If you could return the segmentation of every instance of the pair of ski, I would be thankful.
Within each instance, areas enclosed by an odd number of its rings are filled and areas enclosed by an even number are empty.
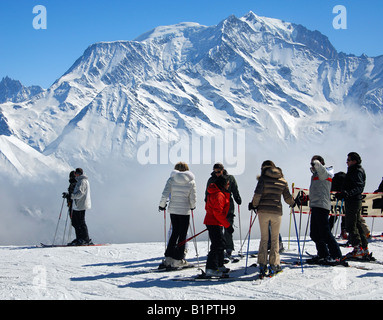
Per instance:
[[[41,244],[36,247],[44,248],[48,248],[65,247],[86,247],[101,246],[105,246],[108,244],[91,244],[78,246],[68,245],[57,245],[53,244],[49,245],[50,244],[39,243]]]
[[[207,276],[205,272],[201,270],[203,272],[199,275],[190,277],[175,278],[171,280],[175,281],[198,282],[239,282],[243,281],[250,282],[274,277],[282,271],[272,274],[261,274],[259,273],[253,276],[236,276],[230,277],[229,273],[225,273],[221,276],[219,277]]]
[[[149,272],[168,272],[179,271],[187,269],[190,269],[195,267],[195,265],[191,264],[190,264],[178,267],[165,266],[161,265],[158,268],[150,269]]]
[[[333,263],[320,264],[318,263],[304,263],[302,264],[312,265],[333,266],[337,266],[350,267],[363,270],[371,270],[373,269],[367,267],[358,265],[354,265],[354,264],[351,265],[348,263],[352,261],[355,262],[370,263],[383,264],[383,262],[378,261],[372,256],[371,252],[369,255],[363,258],[364,259],[350,257],[346,255],[341,258],[340,261]],[[281,261],[281,263],[286,264],[296,265],[300,265],[300,261],[293,262],[289,262]],[[314,256],[307,252],[306,252],[310,257],[314,257]]]

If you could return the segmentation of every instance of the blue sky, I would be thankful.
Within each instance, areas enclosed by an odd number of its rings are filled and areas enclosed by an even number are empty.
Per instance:
[[[0,79],[7,75],[20,81],[25,85],[37,84],[47,88],[57,79],[64,74],[89,45],[98,41],[132,40],[141,34],[159,25],[168,25],[186,21],[198,22],[203,25],[215,25],[232,14],[241,17],[251,10],[258,15],[270,17],[301,24],[312,30],[318,30],[327,36],[338,51],[360,55],[364,53],[370,56],[383,55],[382,31],[383,27],[383,0],[228,0],[59,0],[0,0]],[[34,30],[32,23],[37,14],[33,14],[32,10],[37,5],[43,5],[47,11],[47,30]],[[337,5],[343,5],[347,10],[347,29],[334,30],[333,19],[338,15],[333,13],[333,8]]]

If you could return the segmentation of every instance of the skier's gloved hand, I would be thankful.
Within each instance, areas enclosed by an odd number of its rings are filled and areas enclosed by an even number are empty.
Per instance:
[[[69,193],[65,192],[62,193],[62,198],[65,199],[69,199],[70,197]]]
[[[166,209],[167,205],[167,204],[163,207],[159,206],[159,211],[164,211]]]
[[[234,229],[232,225],[230,225],[227,229],[226,227],[226,231],[230,234],[233,234],[234,233]]]
[[[309,200],[309,196],[304,193],[305,192],[300,191],[297,196],[294,200],[296,205],[300,206],[303,205],[307,205],[307,203]]]
[[[251,201],[248,205],[248,209],[249,211],[254,210],[257,208],[255,207],[254,207],[252,202]]]
[[[190,209],[192,210],[193,211],[197,208],[195,207]]]

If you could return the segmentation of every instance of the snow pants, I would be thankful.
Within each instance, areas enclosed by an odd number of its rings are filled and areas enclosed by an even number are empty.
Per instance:
[[[85,210],[78,211],[73,209],[72,214],[72,226],[74,227],[76,235],[76,239],[79,240],[84,240],[85,242],[89,242],[89,238],[88,229],[85,220]]]
[[[270,247],[269,264],[272,265],[280,265],[279,244],[279,235],[282,218],[282,215],[276,214],[274,213],[258,212],[259,224],[260,225],[261,237],[259,248],[258,257],[258,264],[263,265],[267,265],[268,261],[268,253],[269,231],[269,227],[270,225],[271,233],[270,239],[271,243]]]
[[[361,214],[362,202],[361,200],[346,200],[345,202],[346,226],[346,230],[349,234],[349,240],[354,248],[355,247],[361,246],[364,248],[368,248],[368,242],[362,225],[363,225]]]
[[[213,225],[207,225],[210,241],[211,241],[210,250],[208,254],[206,265],[206,269],[216,270],[224,265],[224,252],[226,245],[224,236],[223,231],[224,227]]]
[[[231,255],[231,253],[234,249],[233,234],[228,232],[227,231],[224,227],[224,231],[225,243],[226,243],[225,248],[226,252]],[[234,216],[235,218],[234,210],[235,212],[234,206],[234,202],[232,198],[230,198],[230,207],[226,218],[231,225],[233,226],[234,222]]]
[[[335,259],[342,256],[339,246],[330,230],[329,217],[329,210],[322,208],[316,207],[312,207],[311,212],[310,237],[316,245],[317,253],[320,258],[325,258],[329,256]]]
[[[172,233],[169,239],[166,251],[165,252],[165,257],[170,257],[176,260],[180,260],[184,259],[185,255],[185,245],[178,247],[178,243],[182,242],[186,239],[187,233],[189,227],[190,215],[170,214],[171,221],[172,225]]]

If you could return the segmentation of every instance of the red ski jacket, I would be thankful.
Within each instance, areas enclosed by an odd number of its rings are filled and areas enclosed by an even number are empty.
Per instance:
[[[207,188],[207,199],[205,207],[206,215],[204,221],[204,225],[215,225],[222,226],[228,228],[230,225],[226,218],[230,205],[230,193],[224,192],[219,189],[213,182]]]

